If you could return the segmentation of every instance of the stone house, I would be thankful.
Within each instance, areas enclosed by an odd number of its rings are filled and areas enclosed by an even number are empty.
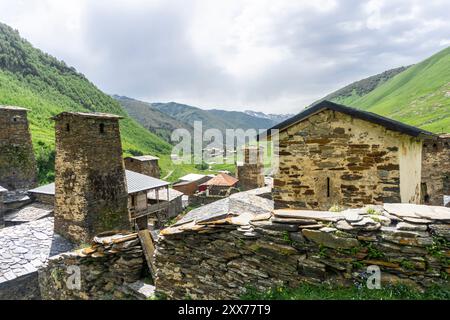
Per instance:
[[[37,183],[37,173],[35,160],[27,116],[28,110],[24,108],[8,106],[0,106],[0,185],[11,191],[18,190],[24,190],[35,187]]]
[[[422,171],[422,183],[421,187],[422,195],[422,200],[424,204],[443,206],[444,202],[444,196],[450,196],[450,133],[438,135],[437,138],[425,140],[423,146]]]
[[[149,155],[144,155],[142,156],[132,156],[124,158],[125,167],[126,169],[156,178],[160,179],[160,169],[158,163],[159,158]]]
[[[371,113],[326,101],[323,101],[268,130],[266,135],[269,139],[278,132],[278,144],[279,168],[274,177],[273,197],[276,208],[304,208],[320,210],[326,210],[333,206],[357,207],[366,204],[397,203],[399,202],[420,203],[420,193],[422,158],[422,142],[425,137],[434,137],[432,133]]]

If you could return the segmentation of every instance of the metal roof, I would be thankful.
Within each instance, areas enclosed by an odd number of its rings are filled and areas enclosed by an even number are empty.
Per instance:
[[[170,184],[163,180],[152,177],[138,173],[129,170],[125,170],[128,190],[128,194],[132,194],[138,192],[157,188],[167,186]],[[55,184],[51,183],[28,191],[31,193],[52,195],[55,195]]]
[[[182,182],[188,182],[197,181],[205,177],[205,175],[201,174],[200,174],[191,173],[179,178],[179,181]]]
[[[206,182],[200,185],[205,186],[228,186],[230,187],[235,185],[239,180],[234,177],[231,176],[224,173],[219,173],[218,175]]]
[[[168,186],[169,182],[145,175],[128,170],[126,170],[126,177],[128,189],[128,194],[136,193],[137,192],[156,188],[161,187]]]
[[[0,192],[4,192],[9,191],[1,186],[0,187]]]
[[[348,115],[386,127],[388,129],[409,135],[414,137],[423,136],[435,136],[435,134],[419,128],[405,124],[401,122],[381,116],[377,114],[370,112],[338,104],[325,100],[324,100],[311,107],[307,108],[303,111],[296,115],[276,125],[260,135],[258,135],[258,139],[262,139],[271,136],[271,130],[278,129],[276,130],[282,131],[295,124],[304,120],[317,113],[327,109],[343,113]]]

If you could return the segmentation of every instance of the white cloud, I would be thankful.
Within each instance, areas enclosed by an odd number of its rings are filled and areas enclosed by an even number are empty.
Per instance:
[[[231,109],[251,108],[269,112],[294,112],[331,91],[349,83],[393,67],[415,63],[450,44],[450,11],[445,0],[411,1],[394,0],[346,1],[235,0],[221,1],[199,0],[162,0],[144,1],[70,0],[8,1],[0,0],[0,20],[20,30],[21,34],[36,46],[74,66],[107,93],[122,94],[151,101],[177,101],[207,107],[221,107]]]

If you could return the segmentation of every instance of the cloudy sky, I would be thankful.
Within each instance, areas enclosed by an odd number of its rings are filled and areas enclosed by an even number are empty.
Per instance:
[[[450,45],[450,12],[448,0],[369,0],[317,0],[313,1],[287,0],[191,0],[126,0],[0,0],[0,20],[19,30],[22,36],[36,46],[75,67],[105,92],[124,95],[152,102],[176,101],[206,108],[217,107],[230,110],[250,109],[272,113],[295,112],[317,99],[349,83],[394,67],[415,63]]]

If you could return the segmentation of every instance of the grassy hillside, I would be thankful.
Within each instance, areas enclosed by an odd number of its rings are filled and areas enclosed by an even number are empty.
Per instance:
[[[398,74],[404,71],[410,67],[401,67],[392,69],[370,77],[354,82],[328,95],[322,99],[314,103],[314,104],[319,102],[325,100],[333,101],[340,104],[349,105],[356,100],[374,90],[379,86],[392,78]]]
[[[178,128],[184,128],[191,132],[193,131],[192,126],[176,119],[155,108],[149,103],[122,96],[116,95],[112,97],[117,100],[132,118],[139,122],[143,127],[162,138],[167,142],[170,143],[170,138],[173,131]]]
[[[66,111],[106,112],[124,116],[125,119],[121,121],[121,130],[124,152],[130,154],[150,153],[163,156],[170,154],[171,146],[160,138],[146,130],[134,120],[123,110],[118,102],[102,92],[91,83],[81,74],[61,61],[35,48],[25,40],[20,37],[18,33],[4,24],[0,24],[0,104],[7,105],[15,105],[30,108],[29,117],[33,140],[37,155],[40,181],[46,182],[52,179],[52,164],[54,140],[54,128],[50,117],[60,112]]]
[[[450,47],[407,69],[381,85],[369,93],[359,98],[352,101],[349,105],[358,107],[373,112],[390,117],[403,122],[434,132],[450,132]]]

